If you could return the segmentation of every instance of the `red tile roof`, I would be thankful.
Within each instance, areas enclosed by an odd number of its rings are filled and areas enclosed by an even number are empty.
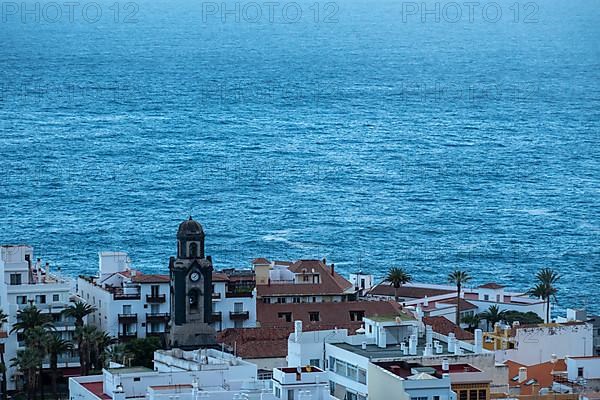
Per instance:
[[[567,368],[564,360],[560,359],[555,364],[549,361],[544,363],[527,366],[508,359],[504,364],[508,366],[509,372],[509,387],[520,387],[520,395],[526,395],[537,394],[533,392],[533,385],[526,385],[525,383],[533,379],[539,386],[539,388],[551,387],[554,379],[553,372],[566,371]],[[523,382],[519,383],[518,380],[513,380],[514,376],[518,376],[520,367],[525,367],[527,370],[527,379]]]
[[[257,258],[252,261],[253,266],[254,265],[263,265],[270,264],[270,262],[268,259],[264,258]]]
[[[213,282],[227,282],[230,280],[228,275],[225,273],[214,271],[212,274],[212,278]]]
[[[281,358],[287,356],[287,339],[294,328],[242,328],[240,329],[227,329],[218,333],[217,342],[226,344],[231,349],[235,349],[237,354],[243,358]]]
[[[398,289],[398,295],[400,298],[419,299],[426,297],[424,296],[431,297],[456,292],[452,290],[422,287],[402,286]],[[369,291],[370,295],[389,296],[393,297],[395,292],[393,286],[388,282],[382,282]]]
[[[502,285],[495,283],[491,282],[483,285],[479,286],[479,288],[490,289],[500,289],[506,287]]]
[[[440,316],[433,316],[431,317],[423,317],[423,322],[424,324],[432,326],[433,330],[434,331],[441,334],[446,336],[450,333],[454,333],[456,338],[459,340],[473,340],[475,336],[471,333],[461,328],[451,321],[444,317]]]
[[[349,302],[294,303],[278,304],[265,304],[261,302],[257,302],[257,321],[264,327],[289,326],[293,325],[293,322],[287,322],[278,314],[287,312],[292,313],[291,321],[298,320],[302,320],[306,327],[319,327],[323,325],[340,326],[344,324],[348,324],[356,329],[360,328],[362,321],[352,321],[350,311],[363,312],[365,317],[374,316],[396,316],[402,314],[413,317],[405,311],[401,311],[399,306],[391,301],[351,301]],[[319,312],[319,321],[310,321],[310,312]]]
[[[143,284],[152,283],[169,283],[170,279],[169,275],[163,274],[145,274],[138,272],[133,276],[131,278],[132,282]]]
[[[309,283],[287,283],[281,284],[277,283],[273,283],[266,285],[257,285],[257,290],[258,296],[313,295],[340,295],[345,293],[345,291],[353,287],[351,283],[340,275],[333,271],[320,260],[298,260],[288,267],[290,271],[295,273],[310,272],[314,271],[320,275],[321,283],[317,284]]]
[[[246,328],[230,328],[218,333],[217,338],[218,343],[222,343],[226,345],[231,352],[235,349],[237,355],[247,359],[268,358],[283,358],[287,356],[288,337],[294,331],[294,327],[288,324],[288,326],[272,327]],[[348,329],[348,334],[354,334],[356,329],[360,328],[360,323],[350,323],[352,324],[331,325],[323,324],[316,327],[314,326],[303,327],[303,331],[308,332],[317,330]]]

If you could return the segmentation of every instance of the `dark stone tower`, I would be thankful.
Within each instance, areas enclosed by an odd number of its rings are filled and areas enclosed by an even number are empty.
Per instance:
[[[205,257],[204,241],[205,237],[202,226],[191,217],[180,224],[177,234],[177,258],[170,257],[171,313],[170,346],[185,349],[193,349],[211,345],[216,343],[216,334],[213,328],[209,325],[212,318],[212,261],[210,256]]]

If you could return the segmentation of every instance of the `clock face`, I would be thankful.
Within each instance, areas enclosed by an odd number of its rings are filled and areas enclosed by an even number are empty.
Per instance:
[[[194,273],[190,274],[190,280],[194,282],[197,282],[200,278],[200,276],[198,272],[192,272]]]

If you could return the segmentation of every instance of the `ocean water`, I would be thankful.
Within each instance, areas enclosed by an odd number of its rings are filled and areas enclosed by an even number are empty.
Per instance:
[[[92,273],[97,269],[97,251],[128,250],[136,267],[149,272],[167,272],[168,257],[174,254],[177,224],[191,214],[205,225],[207,248],[217,267],[247,267],[254,257],[286,259],[325,257],[344,272],[360,269],[382,276],[390,266],[405,266],[417,281],[443,282],[454,267],[469,270],[476,284],[494,280],[524,291],[531,286],[536,269],[549,266],[561,272],[559,307],[584,306],[599,313],[600,253],[600,3],[590,0],[479,3],[472,11],[463,3],[347,0],[342,2],[204,2],[159,0],[132,2],[84,1],[74,6],[52,2],[2,2],[0,33],[0,243],[27,243],[65,274]]]

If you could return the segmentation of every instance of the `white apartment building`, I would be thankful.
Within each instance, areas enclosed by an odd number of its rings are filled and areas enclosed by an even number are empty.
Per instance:
[[[578,382],[581,386],[592,389],[597,392],[600,392],[600,356],[589,356],[585,357],[567,357],[565,360],[567,367],[567,378],[569,382]]]
[[[593,356],[593,324],[584,322],[570,322],[560,324],[558,323],[522,326],[515,323],[512,327],[496,325],[493,331],[484,334],[485,340],[484,347],[495,352],[497,362],[502,362],[509,360],[525,365],[540,364],[557,358],[562,359],[568,356],[575,357],[584,357]]]
[[[489,283],[475,287],[466,287],[461,290],[461,317],[471,314],[486,312],[490,306],[497,306],[501,312],[511,310],[525,313],[533,312],[544,320],[546,313],[546,302],[540,299],[531,298],[525,293],[506,291],[505,286],[494,283]],[[442,285],[418,283],[408,283],[399,288],[398,293],[400,303],[408,307],[415,307],[420,306],[426,316],[443,316],[456,324],[456,287],[451,285]],[[394,299],[394,288],[387,282],[381,282],[368,292],[368,296],[380,299]],[[483,320],[481,326],[486,325]]]
[[[258,380],[256,366],[233,355],[212,349],[190,351],[174,350],[158,350],[154,354],[154,369],[140,367],[104,369],[102,375],[72,378],[69,381],[70,400],[122,400],[134,398],[145,398],[149,400],[298,400],[330,400],[327,391],[327,382],[322,371],[315,368],[282,368],[274,371],[274,380]]]
[[[42,263],[41,259],[34,259],[32,246],[23,245],[1,245],[0,250],[0,308],[8,317],[8,323],[0,328],[0,350],[4,350],[4,358],[7,369],[7,390],[15,390],[20,382],[21,373],[11,366],[10,360],[16,356],[17,350],[24,348],[23,338],[21,332],[10,333],[11,328],[18,320],[18,311],[33,304],[44,313],[50,314],[56,331],[64,340],[72,340],[75,329],[74,320],[62,315],[62,311],[69,306],[70,299],[74,290],[74,282],[51,272],[49,263]],[[59,369],[79,366],[79,360],[74,351],[59,355],[58,364]],[[49,360],[44,360],[43,368],[49,368]]]
[[[77,287],[77,294],[83,301],[94,306],[97,310],[89,316],[88,322],[99,327],[113,337],[123,340],[154,336],[161,337],[169,331],[170,309],[170,276],[166,274],[145,274],[132,268],[130,260],[126,252],[100,252],[99,257],[99,271],[96,277],[79,276]],[[231,282],[227,274],[216,272],[213,275],[212,301],[213,305],[213,327],[218,331],[229,328],[256,327],[256,290],[238,290],[235,284]]]
[[[356,300],[358,291],[352,283],[336,272],[334,264],[327,265],[325,260],[315,260],[309,259],[292,262],[284,261],[269,261],[263,258],[254,259],[252,263],[255,273],[258,301],[262,304],[310,303],[350,301]]]
[[[377,362],[400,361],[419,364],[424,367],[443,364],[443,360],[448,360],[448,364],[467,364],[476,368],[487,376],[488,386],[492,382],[493,391],[501,391],[507,386],[508,374],[506,366],[496,366],[493,353],[482,348],[482,331],[476,330],[475,345],[456,340],[453,333],[447,336],[436,333],[428,326],[424,326],[422,322],[405,314],[396,316],[369,318],[364,318],[364,328],[355,335],[351,335],[344,329],[308,332],[302,332],[302,322],[296,321],[295,331],[290,335],[288,342],[288,365],[312,365],[321,367],[329,373],[330,394],[340,400],[358,400],[373,399],[372,394],[377,392],[375,381],[371,381],[370,374],[375,370],[380,373],[372,364]],[[447,381],[442,380],[414,384],[414,389],[430,390],[436,388],[437,394],[430,396],[415,396],[430,400],[453,399],[448,392]],[[381,376],[382,381],[387,381],[385,374]],[[408,398],[416,397],[408,394]]]
[[[144,274],[131,268],[131,262],[126,252],[100,252],[99,257],[99,272],[97,277],[79,276],[77,283],[77,294],[81,300],[95,307],[96,311],[88,316],[88,322],[107,332],[110,336],[123,340],[153,336],[161,336],[168,332],[168,324],[170,316],[170,281],[168,275]]]
[[[256,327],[257,312],[256,309],[256,289],[248,290],[240,290],[230,278],[227,274],[220,272],[213,272],[212,278],[213,286],[212,301],[213,321],[212,326],[217,331],[221,331],[230,328],[251,328]]]

